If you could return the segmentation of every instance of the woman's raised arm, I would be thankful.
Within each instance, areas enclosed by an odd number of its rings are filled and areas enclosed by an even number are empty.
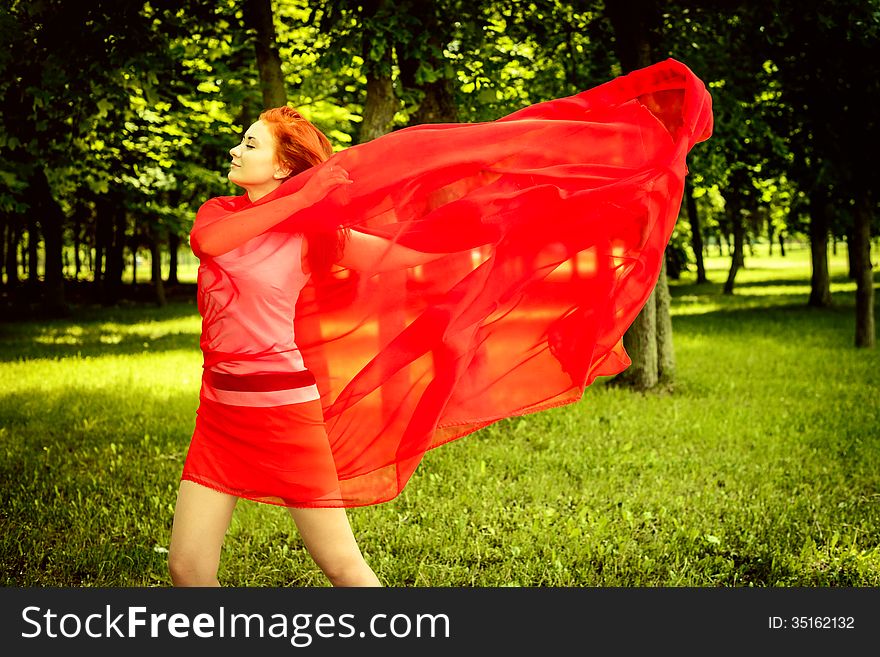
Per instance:
[[[270,203],[238,211],[229,216],[206,225],[194,227],[190,235],[191,248],[196,255],[220,256],[238,247],[276,225],[297,212],[315,203],[299,192],[289,196],[280,198]]]
[[[340,265],[355,270],[373,273],[378,273],[411,267],[429,262],[443,257],[447,253],[429,253],[415,250],[381,237],[351,229],[343,254],[339,261]]]
[[[311,206],[339,185],[352,183],[344,169],[332,166],[320,169],[310,178],[300,190],[292,194],[275,199],[270,202],[235,212],[228,217],[200,226],[196,225],[190,235],[190,243],[194,253],[215,257],[226,253],[275,226],[299,211]]]

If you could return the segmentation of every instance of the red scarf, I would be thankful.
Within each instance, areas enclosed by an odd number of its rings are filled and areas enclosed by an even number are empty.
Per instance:
[[[384,237],[421,251],[448,254],[427,265],[369,276],[340,268],[327,280],[308,283],[297,304],[295,334],[306,365],[316,376],[342,492],[341,506],[356,506],[390,500],[401,491],[427,450],[504,418],[577,401],[595,377],[615,375],[631,365],[621,339],[653,291],[680,207],[688,152],[712,131],[711,98],[701,81],[682,63],[669,59],[570,97],[536,104],[497,121],[478,124],[442,124],[413,126],[338,153],[321,166],[342,166],[354,182],[307,209],[284,218],[283,199],[298,190],[318,168],[301,173],[247,209],[278,213],[283,220],[270,230],[295,233],[346,227]],[[236,217],[239,197],[219,197],[201,207],[193,230]],[[245,359],[258,356],[224,354],[222,358]]]

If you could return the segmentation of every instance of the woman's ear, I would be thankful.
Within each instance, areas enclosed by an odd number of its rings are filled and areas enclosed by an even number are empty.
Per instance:
[[[289,167],[280,166],[276,166],[275,172],[273,176],[276,179],[285,179],[291,175],[291,171]]]

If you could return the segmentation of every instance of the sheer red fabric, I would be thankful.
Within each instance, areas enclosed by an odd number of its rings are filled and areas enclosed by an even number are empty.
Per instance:
[[[670,59],[567,98],[538,103],[492,123],[417,125],[340,152],[320,166],[342,166],[354,183],[291,215],[290,200],[319,167],[303,172],[252,205],[236,197],[213,198],[200,209],[192,236],[219,221],[233,229],[248,217],[273,213],[278,222],[271,230],[293,234],[344,227],[385,238],[391,244],[439,255],[428,264],[392,267],[380,257],[360,271],[337,266],[330,276],[307,283],[296,304],[295,337],[304,362],[316,377],[339,486],[334,498],[287,500],[307,506],[350,507],[389,501],[402,491],[426,451],[501,419],[577,401],[596,377],[618,374],[631,364],[621,339],[647,300],[659,276],[663,256],[680,208],[688,151],[712,133],[711,98],[700,80],[682,63]],[[205,353],[205,365],[259,358],[266,353]]]

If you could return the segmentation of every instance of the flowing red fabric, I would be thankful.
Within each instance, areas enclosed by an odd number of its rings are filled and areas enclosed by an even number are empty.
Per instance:
[[[712,132],[711,98],[701,81],[682,63],[669,59],[570,97],[536,104],[491,123],[418,125],[339,152],[321,166],[342,166],[354,182],[292,216],[284,204],[318,169],[306,170],[252,205],[236,197],[213,198],[200,209],[193,232],[249,212],[276,212],[280,222],[270,230],[293,233],[349,227],[419,251],[442,254],[430,263],[385,271],[380,258],[373,269],[356,271],[337,266],[328,278],[309,281],[296,303],[295,338],[305,364],[316,376],[339,487],[338,496],[321,500],[319,506],[350,507],[389,501],[401,492],[426,451],[501,419],[577,401],[596,377],[618,374],[631,364],[621,339],[653,291],[681,203],[688,151]],[[259,353],[205,354],[205,367],[224,361],[261,358]]]

